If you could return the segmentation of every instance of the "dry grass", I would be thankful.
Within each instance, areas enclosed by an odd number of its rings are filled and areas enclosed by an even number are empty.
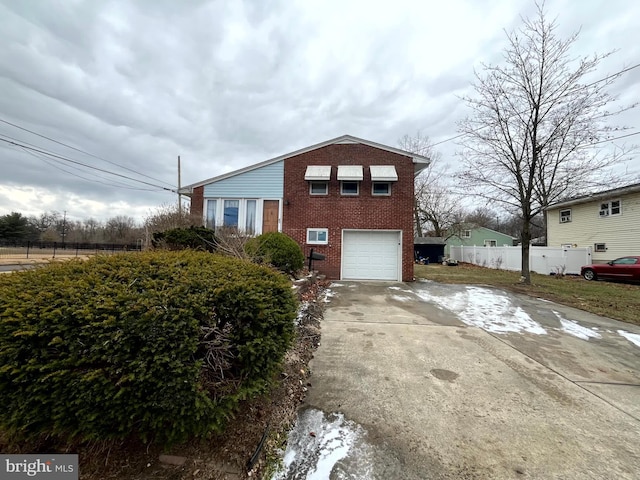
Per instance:
[[[415,276],[443,283],[470,284],[480,284],[489,285],[550,300],[562,304],[578,308],[596,314],[638,325],[640,325],[640,285],[599,281],[589,282],[577,276],[558,277],[547,275],[532,274],[532,285],[524,285],[519,282],[520,276],[519,272],[492,269],[462,263],[456,267],[451,267],[435,264],[415,266]]]

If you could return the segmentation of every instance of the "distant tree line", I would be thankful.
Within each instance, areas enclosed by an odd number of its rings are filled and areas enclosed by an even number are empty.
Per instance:
[[[86,219],[78,221],[67,218],[58,211],[49,211],[36,215],[26,216],[19,212],[13,212],[0,216],[0,242],[21,242],[32,241],[76,243],[103,243],[130,244],[141,242],[146,245],[150,242],[150,237],[153,233],[179,227],[198,225],[200,220],[190,216],[188,209],[178,209],[177,205],[162,205],[149,213],[141,224],[131,217],[124,215],[118,215],[102,221],[90,217]]]

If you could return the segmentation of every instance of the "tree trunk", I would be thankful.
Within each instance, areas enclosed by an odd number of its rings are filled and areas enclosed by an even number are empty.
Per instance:
[[[530,223],[530,219],[524,219],[522,227],[521,236],[521,251],[522,255],[521,266],[521,279],[522,283],[529,285],[531,284],[530,264],[530,244],[531,238]]]

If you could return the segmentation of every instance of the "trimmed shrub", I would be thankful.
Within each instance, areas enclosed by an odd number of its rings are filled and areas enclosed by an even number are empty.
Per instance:
[[[147,441],[167,444],[221,430],[240,400],[263,390],[278,367],[292,339],[296,305],[289,280],[270,269],[240,260],[202,252],[185,251],[177,252],[158,251],[95,257],[86,261],[56,263],[34,270],[0,276],[0,427],[17,441],[49,435],[64,441],[124,438],[132,435]]]
[[[304,265],[304,255],[300,247],[292,238],[281,232],[269,232],[258,236],[250,242],[247,246],[249,253],[260,262],[269,263],[282,272],[292,275],[302,269]]]
[[[216,239],[214,230],[199,226],[191,226],[187,228],[176,228],[160,232],[154,233],[152,237],[152,244],[154,248],[165,248],[171,250],[178,250],[187,249],[202,250],[211,252],[215,251]]]

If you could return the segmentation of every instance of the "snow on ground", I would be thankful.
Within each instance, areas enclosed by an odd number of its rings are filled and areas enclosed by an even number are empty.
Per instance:
[[[299,413],[296,424],[289,434],[285,452],[283,468],[273,476],[272,480],[300,479],[315,480],[357,478],[362,479],[372,478],[373,449],[363,439],[365,432],[359,425],[345,419],[343,414],[337,413],[326,414],[320,410],[308,409]]]
[[[394,300],[402,302],[405,302],[413,300],[413,298],[412,297],[396,295],[391,295],[391,298]]]
[[[333,282],[329,285],[330,288],[337,287],[343,287],[344,285],[344,284]]]
[[[309,302],[307,301],[302,301],[298,309],[297,313],[297,317],[295,320],[295,325],[299,325],[302,320],[306,315],[309,308]]]
[[[404,289],[400,287],[396,286],[391,286],[387,287],[391,290],[394,290],[402,292],[409,293],[413,294],[414,292],[412,290],[408,289]]]
[[[331,298],[335,296],[337,294],[334,292],[329,288],[325,289],[327,290],[324,290],[320,296],[320,297],[325,303],[329,303]]]
[[[593,329],[586,327],[581,326],[581,325],[574,321],[563,318],[558,312],[554,311],[553,312],[559,320],[561,324],[561,330],[569,334],[584,340],[589,340],[589,338],[601,338],[601,335]]]
[[[518,333],[523,331],[536,334],[547,334],[546,330],[537,322],[532,319],[521,307],[513,305],[510,298],[505,294],[486,288],[467,286],[464,291],[439,295],[435,295],[426,290],[417,290],[416,294],[422,299],[436,304],[441,307],[456,313],[459,319],[469,325],[478,327],[493,333]]]
[[[618,334],[622,336],[638,347],[640,347],[640,334],[635,334],[627,332],[623,330],[617,330]]]

